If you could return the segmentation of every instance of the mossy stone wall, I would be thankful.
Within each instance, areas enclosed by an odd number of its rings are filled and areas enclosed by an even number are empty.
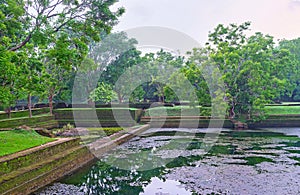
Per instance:
[[[54,120],[54,116],[34,116],[36,117],[28,118],[14,118],[10,119],[0,120],[0,128],[6,129],[9,128],[15,128],[24,125],[35,128],[54,128],[58,126],[58,123]]]
[[[99,123],[103,127],[110,127],[127,126],[131,126],[135,125],[139,121],[142,114],[142,110],[137,109],[119,108],[114,108],[114,112],[111,108],[105,108],[91,109],[85,108],[81,109],[78,108],[74,109],[62,109],[54,110],[55,120],[57,120],[60,126],[66,125],[67,123],[82,127],[96,127]],[[94,116],[95,111],[98,118],[94,119],[88,116]],[[74,114],[76,117],[76,125],[74,119]],[[117,114],[117,121],[115,115]]]
[[[13,118],[28,117],[29,115],[29,111],[27,110],[23,110],[25,111],[13,111],[11,112],[11,116],[12,120]],[[32,109],[32,115],[35,116],[43,114],[46,114],[50,112],[50,109],[48,108],[35,108],[37,109]],[[9,115],[6,113],[0,113],[0,120],[7,119],[9,119]]]

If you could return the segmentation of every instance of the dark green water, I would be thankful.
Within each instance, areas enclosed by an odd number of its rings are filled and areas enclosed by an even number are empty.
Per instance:
[[[300,140],[299,136],[300,129],[279,129],[236,131],[223,129],[216,142],[208,145],[203,139],[208,131],[204,129],[150,129],[141,135],[122,145],[104,156],[94,164],[85,168],[59,182],[77,187],[78,193],[87,194],[209,194],[300,194]],[[287,135],[281,131],[290,132]]]

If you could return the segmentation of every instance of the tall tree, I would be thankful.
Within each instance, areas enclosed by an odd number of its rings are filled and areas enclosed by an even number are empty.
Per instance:
[[[52,115],[53,107],[53,100],[54,96],[58,94],[60,90],[64,88],[67,80],[70,78],[72,72],[76,67],[80,65],[82,60],[84,59],[87,54],[87,46],[83,43],[77,41],[77,39],[70,40],[67,34],[63,33],[58,37],[55,45],[51,48],[46,51],[45,58],[46,74],[47,74],[45,82],[46,82],[46,91],[48,95],[48,99],[50,108],[50,112]],[[72,46],[77,43],[77,48]]]
[[[92,41],[100,41],[100,34],[108,34],[117,22],[118,17],[124,13],[124,8],[119,8],[116,12],[111,11],[111,6],[118,1],[114,0],[56,0],[52,1],[44,0],[3,0],[0,6],[0,31],[1,53],[4,54],[1,63],[1,68],[9,70],[17,69],[17,63],[9,56],[15,56],[24,51],[28,44],[32,44],[34,48],[33,52],[37,51],[45,57],[43,61],[45,64],[48,76],[48,85],[49,99],[52,112],[52,102],[53,98],[61,88],[62,78],[69,74],[71,70],[75,70],[78,65],[87,56],[87,45]],[[7,88],[11,88],[11,83],[4,82],[0,90],[8,92]],[[11,73],[1,72],[0,79],[8,77]]]
[[[123,103],[124,97],[129,94],[127,94],[126,85],[115,85],[118,80],[122,74],[124,74],[129,67],[133,66],[138,64],[140,60],[140,54],[142,53],[134,48],[123,53],[115,60],[108,65],[106,69],[102,74],[101,79],[102,81],[107,83],[114,87],[113,88],[117,95],[119,103]]]
[[[285,93],[279,98],[283,101],[300,101],[300,71],[300,38],[296,38],[298,39],[288,40],[281,40],[279,44],[279,48],[289,50],[292,56],[292,60],[294,63],[296,67],[294,71],[291,71],[287,78],[290,85],[290,87],[286,89]]]
[[[47,0],[19,0],[14,2],[10,0],[5,0],[4,5],[16,12],[17,9],[19,17],[17,18],[17,22],[22,22],[25,33],[17,34],[15,41],[12,41],[8,49],[11,51],[17,51],[23,47],[32,40],[33,42],[41,44],[48,44],[52,41],[52,37],[56,34],[65,33],[72,37],[76,36],[81,41],[87,43],[91,39],[98,41],[100,40],[100,33],[109,33],[111,29],[116,23],[119,16],[124,12],[124,8],[120,8],[116,12],[112,12],[110,8],[117,0],[55,0],[51,1]],[[12,13],[7,13],[6,18],[11,16]]]
[[[94,98],[90,98],[89,94],[94,90],[98,83],[100,84],[98,87],[99,89],[103,88],[101,84],[108,84],[113,87],[117,79],[130,65],[130,63],[133,63],[135,58],[139,56],[138,52],[135,48],[137,41],[133,39],[128,38],[126,32],[120,32],[107,35],[102,35],[102,42],[92,42],[89,46],[89,50],[87,58],[84,59],[78,69],[75,82],[76,97],[73,97],[79,102],[83,102],[88,100],[89,104],[92,104],[95,99],[95,93],[91,94]],[[82,92],[88,95],[81,96]],[[119,95],[120,100],[122,95]]]
[[[19,82],[20,82],[18,86],[18,87],[20,91],[27,100],[28,104],[29,116],[30,119],[32,116],[32,109],[33,105],[31,101],[33,95],[34,96],[38,96],[41,98],[45,88],[44,75],[44,67],[39,58],[37,55],[28,55],[25,62],[21,68],[21,73],[18,78]],[[34,54],[34,52],[29,51],[29,54]]]
[[[246,38],[245,31],[249,29],[250,23],[247,22],[240,25],[231,24],[228,26],[218,25],[213,32],[209,34],[209,43],[207,44],[210,51],[210,56],[219,69],[222,75],[222,78],[226,87],[226,100],[230,108],[229,116],[232,118],[237,117],[241,118],[246,116],[248,119],[253,115],[263,115],[263,111],[264,105],[280,95],[284,90],[288,73],[294,69],[294,65],[290,60],[290,54],[287,50],[275,48],[273,37],[258,32],[254,35]]]

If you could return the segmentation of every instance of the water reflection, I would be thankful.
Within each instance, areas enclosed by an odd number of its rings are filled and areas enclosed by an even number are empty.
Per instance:
[[[162,180],[156,177],[154,177],[153,179],[152,177],[150,184],[145,187],[143,193],[140,193],[140,195],[153,195],[154,193],[157,194],[174,194],[183,195],[191,195],[192,193],[184,188],[180,182],[172,180]]]
[[[223,130],[217,142],[207,154],[202,148],[204,130],[190,129],[179,129],[180,133],[174,133],[174,129],[151,129],[142,136],[135,138],[103,156],[103,158],[91,166],[61,181],[62,183],[75,185],[79,187],[81,192],[88,194],[168,194],[190,194],[194,193],[207,194],[220,194],[224,193],[233,194],[272,194],[276,193],[285,194],[289,193],[294,194],[300,193],[299,183],[300,179],[300,138],[292,135],[286,135],[278,131],[265,130],[233,131],[227,129]],[[153,166],[157,167],[153,169],[145,169]],[[122,169],[125,165],[127,169]]]

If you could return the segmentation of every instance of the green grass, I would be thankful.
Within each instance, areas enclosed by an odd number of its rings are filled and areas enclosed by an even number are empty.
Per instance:
[[[44,144],[51,141],[53,141],[56,139],[45,137],[40,135],[34,131],[20,130],[13,130],[9,131],[0,131],[0,156],[2,156],[10,154],[27,149]]]
[[[117,107],[115,108],[67,108],[57,109],[54,111],[75,111],[73,110],[78,111],[84,110],[82,111],[87,110],[94,110],[92,109],[99,110],[113,110],[111,109],[118,110],[139,110],[135,108],[121,108]]]
[[[209,107],[203,107],[199,106],[192,108],[194,107],[186,106],[177,106],[173,107],[157,107],[151,108],[146,110],[145,115],[146,116],[182,116],[180,115],[187,116],[198,116],[199,114],[202,116],[209,116],[211,108]]]
[[[300,106],[266,106],[265,109],[267,114],[272,115],[280,115],[295,114],[299,114],[300,116]]]
[[[198,106],[194,108],[187,106],[176,106],[174,107],[156,107],[146,110],[145,115],[146,116],[180,116],[181,112],[186,114],[182,114],[185,115],[190,116],[197,115],[199,112],[201,116],[210,116],[211,111],[211,107],[204,107]],[[300,106],[287,106],[281,105],[283,106],[266,106],[265,109],[267,114],[270,115],[294,115],[299,114],[300,116]]]

